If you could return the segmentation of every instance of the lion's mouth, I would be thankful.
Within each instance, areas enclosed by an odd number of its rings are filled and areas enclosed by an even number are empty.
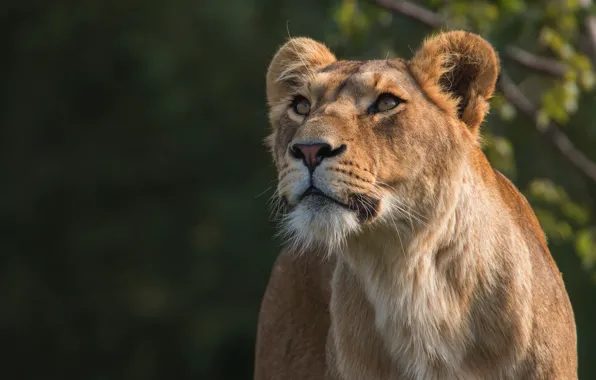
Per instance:
[[[315,197],[322,197],[327,199],[345,208],[350,209],[349,205],[340,201],[329,195],[324,192],[318,188],[314,186],[311,185],[300,197],[300,201],[301,201],[305,198],[310,196]]]
[[[358,193],[352,194],[348,197],[348,202],[343,202],[327,194],[315,186],[310,186],[300,197],[300,201],[308,197],[321,197],[342,207],[348,210],[356,213],[358,218],[361,223],[364,223],[372,220],[378,216],[380,208],[380,200],[376,198],[363,194]]]

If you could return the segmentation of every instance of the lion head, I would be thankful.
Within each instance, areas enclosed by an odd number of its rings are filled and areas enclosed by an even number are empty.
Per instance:
[[[462,173],[469,162],[470,151],[478,148],[478,130],[489,107],[488,101],[494,90],[499,68],[497,56],[489,43],[476,34],[459,31],[441,33],[427,40],[411,60],[395,59],[360,61],[339,60],[322,44],[307,38],[292,38],[281,47],[271,62],[267,75],[267,94],[272,132],[268,139],[278,174],[277,194],[287,208],[283,221],[284,229],[299,249],[318,245],[334,249],[348,238],[389,223],[406,225],[413,228],[437,210],[446,197],[454,196],[456,185],[463,181]]]

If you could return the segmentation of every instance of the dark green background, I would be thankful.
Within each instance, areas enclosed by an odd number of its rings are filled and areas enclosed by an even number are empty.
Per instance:
[[[0,361],[1,379],[251,379],[258,306],[280,243],[272,238],[276,228],[270,220],[267,202],[275,186],[275,172],[262,141],[268,132],[264,77],[269,59],[288,35],[307,35],[336,45],[339,56],[370,57],[382,53],[381,39],[406,58],[429,30],[409,20],[395,18],[389,28],[372,27],[370,34],[349,45],[337,39],[337,26],[331,17],[336,1],[235,0],[227,1],[154,0],[54,1],[5,0],[0,7],[1,74],[0,101],[0,171],[1,259],[0,328],[4,349]],[[507,126],[493,116],[489,127],[513,141],[517,162],[516,184],[522,186],[536,175],[553,177],[593,208],[594,185],[569,168],[527,128]],[[582,379],[596,378],[596,317],[595,288],[569,243],[550,244],[566,280],[577,317]],[[570,127],[569,134],[592,156],[596,132]]]

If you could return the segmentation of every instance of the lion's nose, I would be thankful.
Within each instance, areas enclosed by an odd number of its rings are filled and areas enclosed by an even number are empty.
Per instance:
[[[323,159],[336,156],[342,153],[346,150],[346,145],[342,145],[336,149],[332,149],[331,145],[324,143],[318,143],[314,144],[293,144],[290,149],[290,154],[297,159],[302,159],[310,171],[313,172],[316,167],[321,163]]]

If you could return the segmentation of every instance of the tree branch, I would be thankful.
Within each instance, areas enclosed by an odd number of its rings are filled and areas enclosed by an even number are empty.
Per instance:
[[[505,46],[505,56],[515,62],[527,68],[543,73],[562,79],[569,69],[567,65],[555,59],[548,58],[535,55],[515,46]]]
[[[568,70],[567,66],[555,59],[537,56],[519,48],[514,46],[509,46],[505,48],[506,56],[517,63],[528,68],[556,77],[563,77]],[[382,0],[377,0],[376,3],[386,9],[408,16],[436,29],[446,26],[448,20],[443,19],[436,13],[426,9],[415,3],[410,1]]]
[[[587,32],[587,36],[590,44],[591,50],[591,55],[593,58],[596,54],[596,17],[591,15],[587,15],[585,22],[585,27]],[[592,0],[579,0],[578,2],[581,8],[588,10],[592,5]]]
[[[575,166],[595,182],[596,180],[596,164],[574,146],[570,139],[563,133],[558,125],[552,121],[544,127],[535,124],[536,130],[561,153],[566,160]],[[535,121],[537,117],[537,113],[535,108],[531,101],[523,94],[519,88],[507,74],[506,72],[502,71],[498,83],[498,89],[502,92],[504,97],[527,117]]]
[[[380,6],[388,10],[402,14],[419,21],[427,25],[437,29],[445,26],[446,20],[442,19],[439,15],[434,12],[422,7],[415,3],[408,1],[382,0],[376,0],[376,3]]]
[[[560,127],[555,123],[551,121],[545,128],[536,123],[537,117],[537,109],[528,98],[524,95],[516,84],[511,79],[505,70],[502,67],[499,81],[497,84],[498,88],[510,103],[533,121],[532,125],[537,132],[561,154],[563,158],[573,165],[585,175],[596,182],[596,164],[574,146],[570,139],[562,132]],[[391,0],[375,0],[378,5],[388,10],[407,16],[435,29],[443,27],[447,24],[439,15],[419,5],[409,1]]]

